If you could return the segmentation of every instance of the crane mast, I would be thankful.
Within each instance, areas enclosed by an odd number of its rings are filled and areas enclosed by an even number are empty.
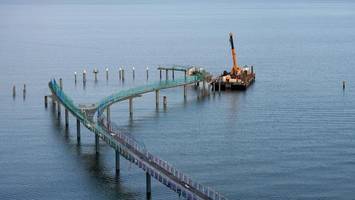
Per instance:
[[[237,58],[235,48],[234,49],[233,34],[231,33],[229,33],[230,39],[229,37],[230,42],[232,55],[233,61],[233,65],[231,70],[230,75],[234,75],[235,76],[239,74],[241,70],[237,63]]]

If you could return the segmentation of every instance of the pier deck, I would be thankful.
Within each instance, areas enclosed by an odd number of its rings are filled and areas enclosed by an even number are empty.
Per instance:
[[[147,186],[149,177],[149,188],[150,186],[150,177],[154,178],[184,198],[194,200],[205,199],[214,200],[223,200],[227,199],[219,193],[208,187],[202,185],[192,180],[191,178],[175,168],[167,162],[160,159],[149,152],[145,148],[132,138],[116,129],[111,126],[109,117],[104,115],[103,111],[108,109],[110,105],[116,102],[135,97],[142,94],[163,89],[188,85],[201,81],[205,79],[204,75],[198,75],[190,76],[177,80],[168,80],[153,84],[122,91],[109,96],[90,108],[91,113],[89,116],[86,110],[75,105],[73,101],[67,96],[54,79],[49,82],[49,87],[52,93],[52,98],[68,110],[81,123],[98,137],[102,139],[124,158],[133,163],[147,173]],[[93,113],[97,111],[97,122],[93,118]]]

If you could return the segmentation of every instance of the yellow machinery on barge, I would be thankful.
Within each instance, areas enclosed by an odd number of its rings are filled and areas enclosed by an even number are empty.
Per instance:
[[[234,49],[233,34],[229,32],[229,39],[231,47],[231,51],[233,60],[233,65],[230,72],[224,71],[222,75],[219,76],[212,81],[212,85],[214,86],[214,89],[227,90],[225,89],[238,90],[246,90],[255,80],[255,73],[253,67],[254,66],[243,66],[245,67],[238,66],[236,52],[235,47]]]

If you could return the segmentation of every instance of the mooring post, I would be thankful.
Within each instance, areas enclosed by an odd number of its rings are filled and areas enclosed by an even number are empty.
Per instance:
[[[159,108],[159,90],[157,90],[155,91],[156,95],[156,108]]]
[[[105,69],[106,73],[106,80],[110,79],[109,78],[109,73],[108,75],[109,69],[107,68]]]
[[[151,200],[149,199],[151,199],[151,177],[147,171],[146,173],[146,189],[147,199]]]
[[[118,150],[115,150],[115,165],[116,163],[115,167],[116,175],[117,177],[120,173],[120,154]]]
[[[84,68],[83,73],[83,82],[85,85],[86,81],[86,70]]]
[[[80,120],[78,119],[76,120],[77,130],[77,142],[79,145],[80,141]]]
[[[166,80],[168,80],[168,69],[166,69]]]
[[[146,67],[146,78],[148,81],[149,77],[149,67]]]
[[[133,81],[135,78],[135,69],[136,68],[132,67],[132,71]]]
[[[95,81],[96,83],[97,79],[98,69],[96,68],[94,68],[93,73],[94,73]]]
[[[68,111],[69,110],[65,109],[65,126],[67,130],[69,126],[69,118]]]
[[[165,109],[167,106],[167,97],[165,96],[163,96],[163,103]]]
[[[13,97],[17,96],[16,95],[16,87],[17,86],[13,85]]]
[[[26,84],[24,84],[23,89],[23,96],[25,99],[26,93]]]
[[[95,134],[95,148],[96,154],[99,154],[99,135],[97,134]]]
[[[46,109],[48,106],[48,96],[46,94],[44,97],[44,103]]]
[[[77,72],[74,72],[75,85],[77,82]]]
[[[119,71],[119,80],[121,80],[122,75],[121,74],[122,68],[120,66]]]
[[[133,115],[133,98],[129,98],[129,116],[132,117]]]

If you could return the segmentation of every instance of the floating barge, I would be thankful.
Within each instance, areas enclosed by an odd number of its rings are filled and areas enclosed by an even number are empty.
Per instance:
[[[238,66],[237,61],[236,51],[235,51],[233,39],[233,34],[231,33],[230,32],[229,37],[233,61],[233,66],[230,72],[225,71],[219,76],[215,78],[211,81],[212,87],[216,90],[228,90],[226,89],[235,90],[246,90],[255,80],[255,73],[253,67],[254,66],[249,66],[245,65],[244,67]]]

